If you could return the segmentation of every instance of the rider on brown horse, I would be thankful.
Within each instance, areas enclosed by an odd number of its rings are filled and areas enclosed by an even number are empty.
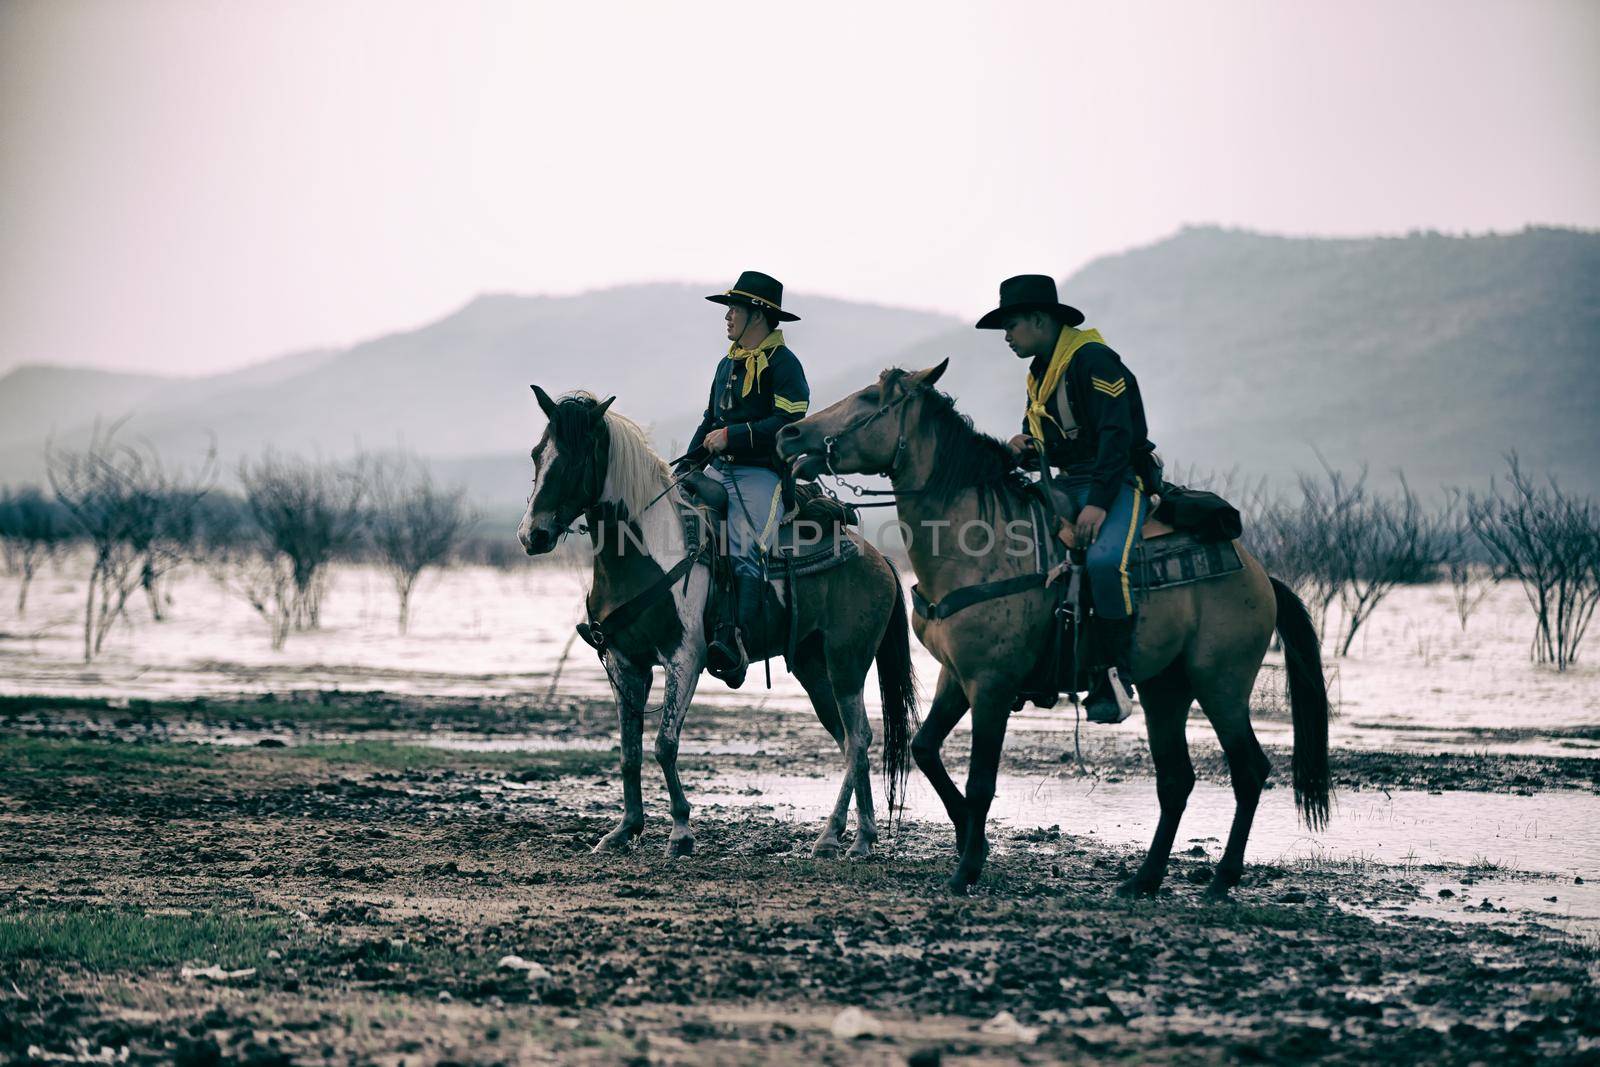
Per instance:
[[[705,299],[728,306],[725,321],[731,346],[716,368],[704,417],[691,438],[692,457],[702,448],[712,463],[707,473],[721,481],[729,493],[727,536],[735,587],[736,619],[721,626],[708,649],[707,670],[734,688],[741,686],[752,648],[751,629],[758,615],[767,580],[764,563],[782,514],[781,481],[773,444],[780,428],[805,416],[810,394],[801,364],[785,343],[778,323],[796,321],[800,317],[782,309],[782,283],[762,272],[744,271],[733,288]]]
[[[1028,463],[1041,453],[1048,464],[1058,469],[1074,508],[1077,544],[1088,545],[1086,567],[1093,604],[1094,635],[1106,673],[1098,678],[1087,700],[1086,715],[1092,722],[1119,723],[1131,714],[1130,660],[1135,608],[1128,567],[1149,509],[1149,493],[1159,490],[1159,465],[1155,461],[1137,381],[1095,329],[1079,330],[1084,314],[1059,302],[1053,278],[1041,275],[1021,275],[1000,283],[1000,304],[977,322],[978,329],[1004,329],[1007,343],[1018,357],[1031,360],[1027,382],[1028,404],[1021,433],[1009,442],[1019,463]]]

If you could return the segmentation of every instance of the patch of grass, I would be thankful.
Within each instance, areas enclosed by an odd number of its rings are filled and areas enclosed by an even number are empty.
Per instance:
[[[440,748],[384,741],[355,741],[338,743],[317,743],[272,750],[290,758],[313,759],[340,765],[358,765],[394,771],[415,771],[444,769],[493,771],[521,781],[544,781],[564,777],[607,773],[617,767],[618,757],[614,752],[587,750],[517,751],[476,751]]]
[[[274,917],[251,918],[218,911],[193,915],[150,915],[133,911],[101,909],[78,911],[32,911],[0,915],[0,966],[33,959],[52,964],[77,964],[92,970],[126,970],[176,965],[192,961],[235,969],[263,965],[268,950],[282,937],[282,921]]]
[[[13,736],[0,738],[0,764],[10,773],[25,774],[38,779],[91,775],[141,776],[158,774],[166,770],[215,766],[218,762],[218,751],[205,746],[181,743],[92,741]]]

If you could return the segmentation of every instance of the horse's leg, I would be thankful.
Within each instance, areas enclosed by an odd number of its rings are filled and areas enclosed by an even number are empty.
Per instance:
[[[645,706],[652,683],[652,670],[641,670],[613,655],[606,658],[606,667],[616,699],[619,719],[624,807],[624,812],[619,826],[600,840],[594,848],[594,852],[623,851],[632,847],[641,835],[644,822],[640,779],[642,763],[642,731]]]
[[[873,734],[862,693],[859,687],[852,695],[840,698],[840,706],[848,737],[847,760],[852,766],[857,810],[857,836],[846,856],[852,859],[866,859],[878,839],[869,757]]]
[[[941,755],[942,744],[969,709],[969,702],[965,692],[948,667],[942,667],[929,713],[914,736],[911,747],[915,761],[944,804],[955,829],[958,854],[965,852],[968,826],[968,802],[949,775],[942,762]]]
[[[973,734],[966,793],[968,824],[965,847],[956,871],[947,884],[952,892],[963,893],[978,880],[989,853],[985,829],[988,813],[995,795],[998,767],[1010,713],[1011,698],[1008,694],[981,690],[973,700]]]
[[[665,698],[660,725],[655,743],[655,757],[664,774],[669,793],[673,825],[666,852],[670,856],[688,856],[694,851],[694,837],[689,826],[690,807],[676,767],[681,729],[698,682],[699,674],[704,662],[704,647],[698,642],[688,642],[674,654],[665,669]]]
[[[1137,685],[1145,720],[1149,745],[1156,770],[1156,784],[1160,808],[1160,818],[1149,850],[1139,870],[1118,887],[1118,893],[1128,896],[1155,894],[1163,881],[1179,824],[1195,781],[1195,776],[1186,740],[1186,723],[1193,696],[1182,663],[1173,663],[1158,675]]]
[[[841,836],[845,828],[853,788],[854,766],[850,756],[850,738],[828,675],[821,639],[806,642],[798,652],[794,673],[809,696],[819,720],[835,740],[844,756],[845,772],[836,803],[811,851],[813,858],[830,858],[838,856],[842,848]]]
[[[1235,670],[1197,673],[1195,687],[1202,708],[1215,729],[1227,760],[1236,803],[1236,809],[1225,850],[1206,892],[1208,899],[1224,900],[1242,878],[1245,848],[1261,793],[1271,766],[1254,733],[1249,716],[1249,700],[1256,670]]]

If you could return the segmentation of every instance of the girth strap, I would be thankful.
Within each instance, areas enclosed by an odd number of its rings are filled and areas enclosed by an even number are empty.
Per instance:
[[[1047,575],[1042,570],[1013,577],[959,588],[950,592],[942,601],[930,602],[922,595],[918,586],[912,588],[913,607],[917,615],[925,619],[942,620],[978,603],[1011,595],[1044,586]]]
[[[697,563],[705,553],[706,545],[702,544],[644,590],[607,614],[600,622],[580,625],[579,632],[590,645],[603,654],[608,644],[622,631],[631,625]]]

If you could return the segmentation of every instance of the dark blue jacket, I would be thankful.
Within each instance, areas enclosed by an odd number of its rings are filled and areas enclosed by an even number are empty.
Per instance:
[[[787,346],[779,345],[768,355],[768,363],[748,393],[743,395],[744,362],[725,357],[718,363],[702,421],[691,437],[690,448],[697,448],[711,430],[726,428],[729,432],[729,447],[723,455],[736,463],[780,469],[774,450],[776,435],[783,426],[804,417],[809,403],[809,389],[800,362]]]
[[[1158,475],[1151,459],[1155,446],[1150,442],[1138,382],[1113,349],[1103,343],[1091,342],[1078,349],[1066,371],[1066,396],[1076,428],[1070,437],[1064,435],[1054,422],[1044,419],[1045,453],[1049,463],[1070,475],[1088,475],[1092,481],[1087,503],[1109,510],[1131,473],[1144,480],[1146,493],[1159,490],[1152,482]],[[1055,394],[1044,400],[1051,415],[1062,422]],[[1033,372],[1041,377],[1049,364],[1049,355],[1034,361]],[[1029,432],[1025,418],[1022,432]]]

